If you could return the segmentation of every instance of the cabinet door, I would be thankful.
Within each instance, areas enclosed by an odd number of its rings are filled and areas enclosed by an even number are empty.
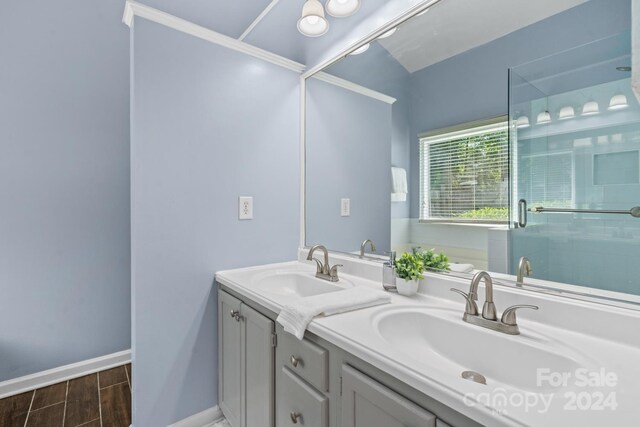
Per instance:
[[[242,335],[242,358],[244,369],[242,382],[244,399],[243,422],[242,427],[274,427],[274,348],[273,344],[274,322],[242,303],[241,309]]]
[[[436,427],[436,417],[429,412],[349,366],[345,365],[342,368],[342,427]]]
[[[239,317],[233,317],[230,313],[240,311],[241,301],[224,292],[218,291],[218,332],[219,392],[219,405],[224,415],[233,427],[241,427],[242,400],[242,385],[241,373],[242,369],[241,350],[241,335],[242,325]]]
[[[327,398],[309,385],[286,367],[282,367],[279,373],[279,378],[277,398],[277,427],[283,427],[294,426],[295,424],[308,427],[328,427],[328,408],[329,402]]]

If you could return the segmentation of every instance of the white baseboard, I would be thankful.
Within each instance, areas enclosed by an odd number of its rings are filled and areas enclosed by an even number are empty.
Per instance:
[[[214,406],[196,414],[172,424],[167,427],[208,427],[212,425],[223,418],[223,414],[219,407],[220,406]]]
[[[131,361],[131,350],[123,351],[71,364],[2,382],[0,382],[0,399],[61,382],[128,363]]]

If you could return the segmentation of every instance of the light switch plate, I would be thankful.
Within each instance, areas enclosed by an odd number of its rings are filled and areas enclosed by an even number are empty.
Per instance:
[[[247,196],[240,196],[239,199],[239,214],[238,218],[241,220],[249,220],[253,219],[253,197]]]
[[[350,199],[348,198],[342,198],[341,201],[341,210],[340,212],[342,217],[346,217],[350,216]]]

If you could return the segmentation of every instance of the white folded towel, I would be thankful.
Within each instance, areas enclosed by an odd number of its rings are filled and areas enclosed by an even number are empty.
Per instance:
[[[404,194],[408,193],[407,176],[405,168],[391,167],[392,177],[392,193],[404,193]]]
[[[392,297],[387,293],[362,286],[358,286],[352,288],[328,293],[301,298],[283,308],[277,318],[277,322],[283,326],[284,330],[294,335],[301,340],[308,325],[316,316],[321,315],[327,316],[374,306],[389,303]]]
[[[473,271],[474,269],[474,265],[472,264],[452,263],[449,265],[450,271],[454,272],[465,273],[469,273]]]
[[[405,193],[391,193],[391,201],[394,202],[405,202],[406,200],[407,194]]]

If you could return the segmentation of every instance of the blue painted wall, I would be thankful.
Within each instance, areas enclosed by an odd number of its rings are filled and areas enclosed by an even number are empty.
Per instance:
[[[630,0],[591,0],[581,5],[517,31],[491,42],[411,74],[411,122],[411,188],[419,189],[419,148],[417,135],[422,132],[505,114],[508,108],[508,68],[523,64],[628,30],[630,26]],[[411,191],[411,217],[418,217],[419,191]]]
[[[138,427],[154,427],[167,425],[217,404],[217,321],[214,273],[219,270],[289,260],[296,258],[299,235],[299,76],[295,73],[136,17],[133,39],[132,225],[134,362],[135,415],[134,424]],[[238,196],[254,196],[254,221],[238,221]]]
[[[409,143],[411,139],[410,134],[410,73],[378,43],[374,41],[364,54],[349,56],[333,65],[325,71],[329,73],[396,98],[392,106],[391,165],[405,168],[409,175],[410,159],[410,152]],[[408,218],[410,202],[408,197],[406,202],[391,202],[391,218]]]
[[[322,244],[331,249],[349,252],[359,251],[362,240],[369,239],[374,241],[379,253],[390,251],[390,212],[389,208],[391,188],[390,169],[392,105],[316,79],[307,79],[306,123],[307,135],[306,146],[306,245]],[[351,216],[341,217],[340,198],[350,198]]]
[[[123,2],[91,0],[61,0],[54,2],[27,0],[1,3],[0,12],[0,326],[0,381],[5,380],[128,349],[130,344],[129,126],[128,30],[121,22]]]

